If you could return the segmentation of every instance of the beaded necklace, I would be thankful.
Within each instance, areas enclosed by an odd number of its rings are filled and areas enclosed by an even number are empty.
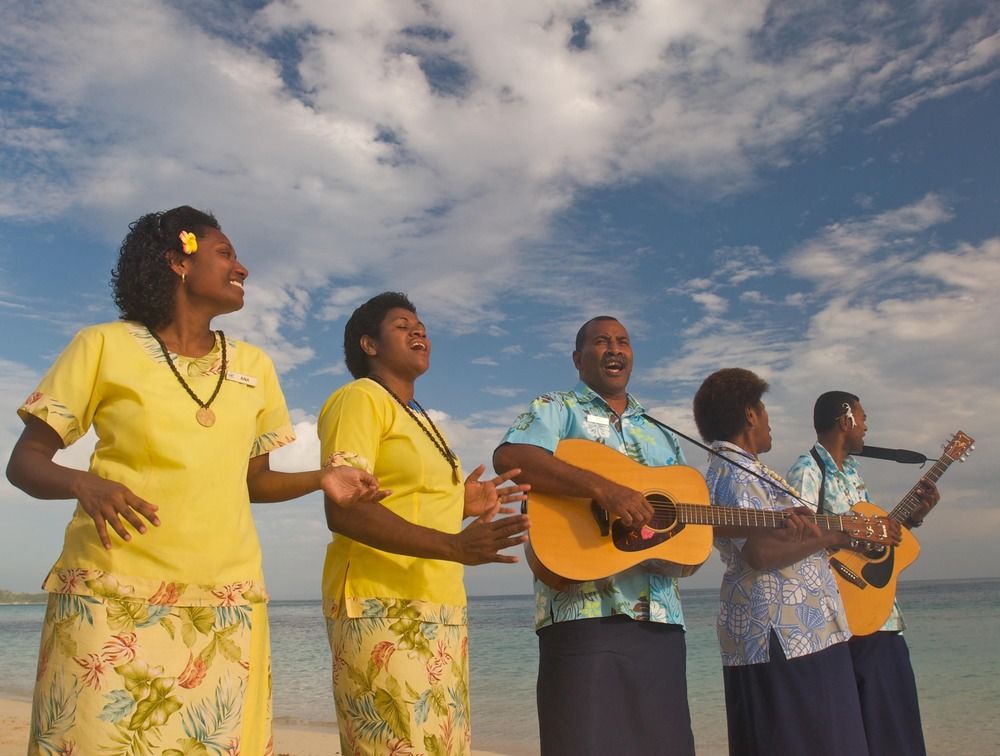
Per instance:
[[[447,442],[426,411],[415,398],[411,400],[419,412],[419,415],[406,403],[380,378],[370,373],[367,377],[382,386],[389,394],[405,411],[421,429],[431,441],[451,467],[454,481],[459,482],[457,457],[447,444]],[[430,427],[430,431],[421,420],[421,416]]]
[[[218,381],[212,394],[206,402],[202,402],[183,378],[174,363],[164,342],[151,329],[147,329],[159,345],[169,367],[180,384],[199,407],[195,414],[195,418],[200,425],[206,428],[212,427],[216,420],[215,413],[209,408],[216,398],[220,390],[226,375],[228,362],[227,355],[226,341],[223,331],[219,330],[215,332],[221,343],[221,364]]]
[[[786,493],[790,493],[795,499],[801,499],[801,496],[798,490],[787,481],[787,480],[765,465],[759,463],[765,474],[779,484],[779,488],[784,488]]]

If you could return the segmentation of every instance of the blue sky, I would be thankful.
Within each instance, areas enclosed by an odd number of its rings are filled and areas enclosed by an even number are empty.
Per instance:
[[[186,203],[215,211],[250,271],[245,309],[215,325],[268,349],[278,366],[301,438],[274,456],[274,466],[299,470],[316,464],[315,416],[327,394],[347,380],[340,349],[345,316],[372,293],[389,289],[408,291],[434,339],[432,369],[417,383],[417,395],[447,430],[467,469],[487,460],[507,425],[535,394],[575,382],[570,353],[577,326],[593,314],[616,314],[632,332],[636,356],[632,389],[655,414],[693,434],[690,401],[701,379],[717,368],[742,365],[766,376],[775,448],[764,460],[781,472],[811,443],[811,403],[819,392],[840,387],[860,394],[870,416],[869,443],[914,448],[936,457],[941,443],[960,428],[978,439],[973,458],[944,475],[941,508],[918,534],[924,550],[907,578],[996,577],[998,418],[1000,243],[1000,11],[994,3],[628,2],[298,2],[15,3],[0,7],[0,349],[0,452],[5,458],[21,427],[14,411],[78,326],[115,318],[107,278],[128,223],[145,212]],[[279,598],[316,597],[327,535],[316,496],[256,509],[272,594]],[[33,591],[56,555],[72,504],[34,501],[1,482],[0,587]],[[917,479],[916,468],[869,460],[863,467],[875,500],[890,509]],[[474,594],[529,591],[525,568],[470,568],[466,582]],[[719,582],[717,555],[684,585],[703,588]],[[86,465],[87,439],[63,454],[67,464]],[[690,463],[704,468],[704,454],[688,446]]]

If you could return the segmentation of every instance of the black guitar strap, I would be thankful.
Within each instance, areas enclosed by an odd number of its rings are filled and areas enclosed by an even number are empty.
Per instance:
[[[708,446],[660,421],[645,412],[642,416],[661,429],[672,433],[717,457],[731,465],[750,474],[785,494],[811,507],[811,503],[807,501],[773,479],[736,462]]]
[[[810,453],[817,464],[821,472],[821,481],[819,489],[817,507],[817,514],[824,514],[825,482],[827,474],[826,468],[821,458],[814,447],[810,449]]]

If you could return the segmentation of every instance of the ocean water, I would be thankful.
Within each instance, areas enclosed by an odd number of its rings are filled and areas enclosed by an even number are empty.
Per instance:
[[[1000,579],[901,582],[899,596],[908,626],[906,635],[918,681],[925,735],[931,756],[962,754],[1000,754],[1000,651]],[[469,609],[474,748],[520,756],[538,752],[534,694],[538,650],[532,627],[532,600],[531,596],[471,597]],[[279,724],[329,725],[335,722],[330,688],[329,653],[319,602],[273,602],[271,606],[275,717]],[[683,591],[687,626],[689,700],[698,752],[702,756],[727,753],[721,670],[714,626],[718,598],[715,590]],[[44,606],[0,606],[0,695],[30,696]]]

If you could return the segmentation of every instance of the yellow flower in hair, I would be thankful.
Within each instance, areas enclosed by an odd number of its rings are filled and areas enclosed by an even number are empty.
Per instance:
[[[198,247],[197,239],[194,233],[183,230],[179,233],[179,238],[181,242],[182,250],[184,253],[189,255],[197,251]]]

